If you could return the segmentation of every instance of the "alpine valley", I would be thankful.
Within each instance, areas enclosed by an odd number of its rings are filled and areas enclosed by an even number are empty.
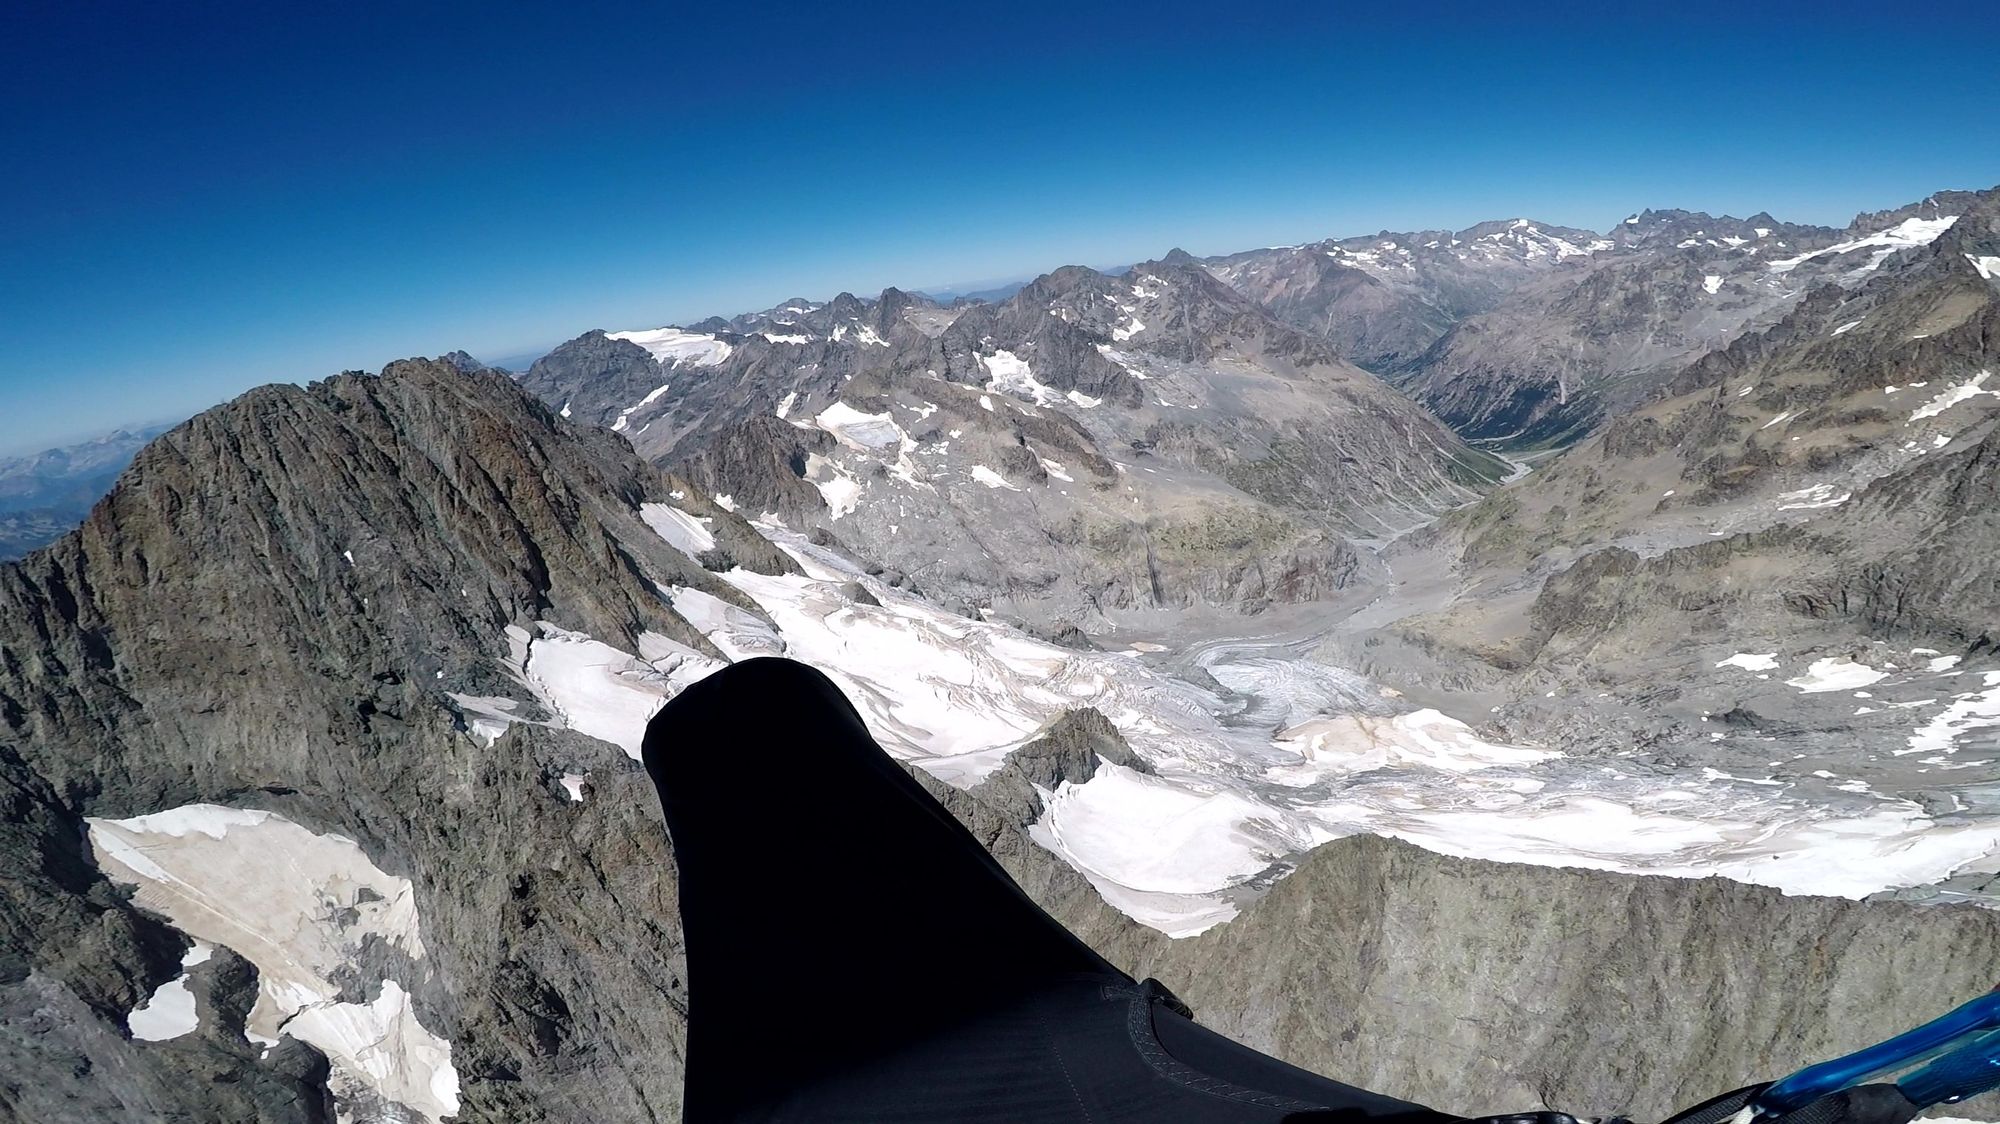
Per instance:
[[[1167,981],[1216,1030],[1327,1075],[1467,1114],[1541,1107],[1646,1118],[1887,1036],[1991,985],[2000,925],[2000,190],[1944,192],[1834,228],[1645,209],[1602,234],[1522,218],[1200,257],[1178,250],[1113,273],[1068,265],[985,299],[846,294],[691,324],[586,331],[515,374],[458,353],[253,391],[150,440],[77,526],[0,570],[0,1115],[30,1121],[676,1121],[687,999],[673,860],[638,753],[645,720],[679,689],[734,660],[784,654],[827,671],[875,732],[1049,910],[1123,967]],[[747,713],[736,763],[746,794],[789,784]],[[25,548],[68,524],[67,494],[20,505]],[[855,872],[856,894],[919,892],[888,869]],[[744,869],[744,893],[784,894],[785,870]],[[34,460],[42,479],[98,459]]]

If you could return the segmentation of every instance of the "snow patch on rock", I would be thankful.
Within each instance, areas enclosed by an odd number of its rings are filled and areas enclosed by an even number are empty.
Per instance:
[[[2000,726],[2000,670],[1984,674],[1984,692],[1970,692],[1954,701],[1911,735],[1908,749],[1896,751],[1897,756],[1926,752],[1950,754],[1956,752],[1958,739],[1975,730]]]
[[[1349,715],[1316,718],[1278,733],[1277,746],[1298,753],[1300,762],[1272,768],[1264,775],[1280,784],[1308,785],[1332,775],[1390,768],[1419,767],[1455,773],[1473,772],[1505,765],[1524,765],[1560,756],[1551,751],[1493,743],[1479,737],[1469,726],[1436,710],[1427,708],[1393,716]]]
[[[186,970],[210,960],[215,946],[197,939],[184,955],[181,962],[182,973],[156,989],[143,1004],[128,1014],[127,1025],[134,1039],[148,1041],[165,1041],[190,1033],[198,1028],[199,1020],[194,998],[186,985]]]
[[[650,392],[637,403],[621,411],[611,428],[615,432],[623,431],[626,427],[632,414],[655,402],[670,389],[670,384],[663,384]]]
[[[671,545],[692,559],[698,554],[715,549],[716,541],[710,527],[699,518],[671,505],[662,503],[646,503],[641,505],[640,512],[645,523]]]
[[[684,587],[674,587],[667,592],[674,609],[732,661],[787,654],[787,645],[773,625],[756,614],[702,591]]]
[[[1009,482],[997,472],[984,465],[973,465],[970,470],[970,474],[974,480],[989,488],[1016,491],[1021,489]]]
[[[990,392],[1006,394],[1045,407],[1061,401],[1063,396],[1059,392],[1036,379],[1030,364],[1009,350],[998,350],[993,355],[980,357],[990,376],[984,388]]]
[[[618,746],[634,760],[640,760],[645,724],[678,690],[721,667],[722,663],[653,632],[640,635],[643,659],[584,634],[537,621],[534,633],[520,626],[507,626],[506,635],[510,648],[509,670],[554,716],[554,724]]]
[[[889,413],[873,414],[864,413],[844,402],[837,401],[815,417],[814,422],[843,445],[859,451],[876,451],[900,445],[906,436]]]
[[[2000,390],[1987,389],[1984,384],[1991,375],[1990,370],[1982,370],[1963,383],[1941,392],[1929,402],[1915,410],[1910,417],[1911,422],[1936,416],[1957,405],[1982,395],[2000,395]]]
[[[673,326],[658,329],[607,333],[608,338],[630,341],[644,349],[662,366],[712,366],[722,363],[733,351],[732,345],[709,334],[688,332]]]
[[[1802,676],[1786,681],[1787,685],[1797,688],[1803,693],[1821,693],[1855,689],[1871,685],[1887,677],[1888,673],[1842,657],[1827,657],[1815,661]]]
[[[836,521],[852,513],[858,506],[863,490],[862,484],[833,461],[816,453],[808,453],[805,479],[818,490],[829,511],[829,518]]]
[[[317,834],[275,813],[196,803],[132,819],[88,819],[89,842],[107,879],[134,887],[133,901],[201,942],[231,949],[259,968],[259,993],[246,1030],[265,1042],[289,1034],[319,1048],[334,1065],[336,1097],[349,1098],[364,1092],[410,1107],[432,1122],[458,1112],[458,1080],[449,1043],[422,1026],[399,982],[386,978],[373,1005],[341,1004],[336,979],[362,967],[364,941],[373,936],[419,960],[425,956],[411,883],[379,869],[353,840],[334,834]]]
[[[1793,257],[1769,262],[1766,268],[1773,273],[1787,273],[1806,261],[1825,256],[1840,256],[1860,250],[1871,249],[1876,251],[1868,262],[1858,270],[1864,272],[1879,267],[1888,256],[1900,250],[1930,244],[1956,222],[1957,216],[1942,216],[1929,219],[1909,218],[1886,230]]]
[[[1845,503],[1852,497],[1851,491],[1838,491],[1834,485],[1822,483],[1795,491],[1783,493],[1779,496],[1778,510],[1814,509],[1835,507]]]

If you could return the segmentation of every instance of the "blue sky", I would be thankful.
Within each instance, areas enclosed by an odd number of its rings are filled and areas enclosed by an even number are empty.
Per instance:
[[[0,136],[10,157],[0,201],[0,453],[40,447],[128,422],[183,416],[262,382],[306,379],[460,347],[487,358],[539,350],[592,327],[643,327],[766,306],[784,298],[1032,275],[1063,263],[1122,264],[1181,245],[1196,253],[1519,215],[1601,229],[1641,206],[1676,206],[1844,225],[1855,213],[2000,180],[2000,40],[1989,4],[1866,5],[1285,3],[729,5],[494,4],[182,5],[16,1],[0,23]]]

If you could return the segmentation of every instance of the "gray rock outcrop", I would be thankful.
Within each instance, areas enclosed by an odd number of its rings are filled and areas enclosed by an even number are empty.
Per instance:
[[[1081,785],[1096,775],[1100,760],[1144,772],[1152,772],[1152,767],[1135,753],[1107,718],[1094,708],[1084,707],[1063,712],[1038,738],[1010,752],[1000,766],[970,791],[980,801],[1011,812],[1017,826],[1025,829],[1039,817],[1044,807],[1037,790],[1054,790],[1064,782]]]

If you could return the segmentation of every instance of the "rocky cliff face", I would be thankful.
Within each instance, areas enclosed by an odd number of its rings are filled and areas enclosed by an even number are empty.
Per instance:
[[[1941,995],[1970,996],[1985,990],[1992,957],[2000,951],[2000,915],[1974,907],[1939,908],[1793,896],[1719,879],[1689,880],[1531,867],[1444,857],[1395,840],[1363,835],[1326,844],[1241,918],[1194,938],[1169,941],[1104,908],[1073,872],[1005,830],[992,805],[933,783],[933,789],[1038,900],[1117,963],[1167,982],[1207,1025],[1314,1071],[1467,1115],[1545,1107],[1656,1119],[1713,1095],[1869,1044],[1942,1012]],[[1986,1119],[1993,1108],[1975,1101],[1956,1109]]]
[[[1719,879],[1638,878],[1580,870],[1553,870],[1445,858],[1393,841],[1363,835],[1326,845],[1246,915],[1197,938],[1166,945],[1148,966],[1177,989],[1206,1023],[1303,1066],[1468,1114],[1544,1105],[1654,1119],[1721,1092],[1871,1043],[1939,1013],[1951,1000],[1985,991],[2000,943],[2000,915],[1974,907],[1935,909],[1794,897]]]
[[[1197,937],[1169,941],[1106,909],[1076,874],[1007,829],[1000,806],[931,782],[931,788],[1039,901],[1129,972],[1156,975],[1187,1000],[1202,1023],[1317,1072],[1467,1115],[1542,1108],[1657,1119],[1710,1096],[1858,1048],[1941,1013],[1949,999],[1983,992],[2000,945],[2000,915],[1972,906],[1946,908],[1791,896],[1726,880],[1643,877],[1454,859],[1379,836],[1358,836],[1323,845],[1244,915]],[[1986,1119],[1994,1110],[1976,1100],[1955,1110]]]

